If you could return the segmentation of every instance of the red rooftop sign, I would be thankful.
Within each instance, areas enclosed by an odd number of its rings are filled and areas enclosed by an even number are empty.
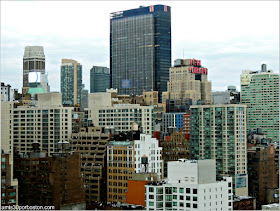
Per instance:
[[[190,68],[189,66],[189,72],[192,73],[199,74],[203,74],[207,75],[208,73],[208,69],[206,68],[202,68],[201,65],[201,60],[191,59],[189,61]]]

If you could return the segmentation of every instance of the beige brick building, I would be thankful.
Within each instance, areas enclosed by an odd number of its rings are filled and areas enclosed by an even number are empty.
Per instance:
[[[166,102],[167,99],[183,99],[187,98],[192,100],[194,105],[198,100],[202,100],[206,104],[212,104],[212,88],[211,82],[208,81],[207,77],[208,73],[208,69],[201,66],[201,61],[193,59],[176,59],[175,62],[174,67],[169,68],[169,72],[168,91],[163,93],[163,102]]]

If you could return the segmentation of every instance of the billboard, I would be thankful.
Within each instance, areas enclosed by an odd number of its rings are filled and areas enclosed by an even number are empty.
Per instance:
[[[241,188],[246,187],[246,174],[237,174],[236,177],[236,188]]]
[[[41,83],[42,81],[42,79],[41,72],[29,72],[28,77],[28,82],[31,83]]]

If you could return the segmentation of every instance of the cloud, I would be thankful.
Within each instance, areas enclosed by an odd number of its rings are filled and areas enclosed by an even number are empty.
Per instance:
[[[171,6],[172,18],[172,60],[183,57],[201,59],[203,65],[209,69],[208,79],[212,81],[213,90],[225,90],[228,85],[239,86],[240,75],[243,69],[259,70],[261,63],[266,62],[268,67],[278,73],[279,61],[279,2],[235,2],[175,1],[113,2],[94,2],[60,2],[45,1],[41,2],[1,2],[1,81],[9,83],[15,88],[21,89],[22,83],[22,59],[25,46],[32,45],[40,45],[44,47],[46,59],[46,70],[49,74],[49,81],[52,91],[60,91],[60,67],[62,58],[68,58],[75,59],[83,65],[83,82],[89,90],[89,73],[92,66],[97,65],[109,67],[109,13],[138,7],[142,5],[164,4]]]

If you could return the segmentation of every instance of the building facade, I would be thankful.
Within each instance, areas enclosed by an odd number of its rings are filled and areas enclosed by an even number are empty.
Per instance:
[[[14,89],[11,89],[11,85],[7,84],[6,86],[2,81],[1,83],[1,101],[13,101],[14,99]]]
[[[207,77],[208,73],[208,69],[203,67],[201,64],[201,60],[191,59],[176,59],[174,63],[174,67],[169,68],[169,74],[168,89],[165,94],[164,100],[171,99],[175,100],[176,99],[188,99],[192,100],[192,104],[197,104],[197,101],[201,100],[205,104],[212,104],[212,87],[211,82],[208,81]]]
[[[157,173],[158,180],[162,178],[162,168],[163,164],[162,155],[162,147],[159,146],[159,143],[157,139],[152,137],[151,135],[141,134],[140,135],[140,139],[138,140],[134,140],[135,158],[135,173],[147,172],[156,173]],[[145,168],[142,158],[144,158],[144,156],[147,160],[147,164]]]
[[[71,59],[62,59],[61,70],[61,79],[60,81],[62,97],[62,103],[66,105],[75,106],[73,105],[77,104],[81,105],[82,91],[83,86],[82,83],[82,65],[76,61]]]
[[[161,100],[161,93],[167,90],[168,70],[171,65],[171,9],[169,6],[161,5],[155,5],[147,7],[142,7],[135,9],[111,13],[110,28],[110,66],[112,78],[112,88],[117,88],[120,94],[128,94],[141,95],[143,90],[151,90],[158,91],[160,100]]]
[[[106,67],[97,66],[93,66],[90,71],[90,93],[101,92],[105,92],[107,91],[105,90],[110,88],[110,79],[111,75],[110,74],[110,69]]]
[[[32,72],[36,72],[40,73],[45,74],[45,59],[44,50],[42,46],[26,46],[25,49],[23,59],[23,87],[29,87],[29,73]]]
[[[213,104],[215,105],[230,104],[230,92],[226,91],[215,91],[217,92],[212,92],[213,100]]]
[[[165,138],[159,142],[163,149],[162,154],[162,158],[164,162],[164,166],[163,175],[165,179],[167,176],[167,163],[170,161],[176,161],[183,158],[184,159],[190,159],[190,152],[191,148],[190,143],[190,134],[185,134],[182,132],[173,132],[167,136],[163,137]]]
[[[262,71],[249,71],[243,70],[241,77],[241,94],[240,98],[242,104],[247,104],[247,128],[250,129],[262,128],[262,130],[266,136],[274,141],[279,141],[279,74],[275,73],[271,70],[266,70],[266,66],[262,66]]]
[[[256,198],[256,203],[257,209],[261,209],[261,205],[269,204],[271,201],[267,201],[267,189],[276,189],[279,187],[278,184],[279,177],[277,174],[274,158],[275,154],[275,150],[273,145],[259,145],[253,146],[248,148],[248,168],[249,190],[249,195]]]
[[[14,178],[13,161],[12,163],[13,159],[10,154],[6,153],[2,150],[1,157],[1,205],[4,210],[3,206],[9,206],[18,205],[18,180]]]
[[[79,132],[72,134],[70,141],[70,147],[74,152],[79,152],[81,156],[81,172],[85,193],[85,197],[87,205],[91,205],[97,202],[101,202],[105,203],[107,200],[107,152],[106,148],[110,137],[109,133],[104,133],[104,128],[100,127],[88,127],[86,128],[81,128]]]
[[[48,157],[45,152],[39,152],[31,152],[29,156],[21,156],[18,154],[15,155],[15,176],[19,181],[19,205],[24,206],[28,205],[31,206],[37,205],[38,206],[53,206],[56,210],[68,208],[76,210],[79,209],[85,209],[84,191],[83,191],[80,168],[80,157],[79,153],[65,154],[57,154],[51,157]]]
[[[135,122],[143,129],[143,133],[152,134],[154,124],[153,115],[153,106],[141,106],[137,104],[115,104],[114,106],[110,106],[94,107],[89,106],[89,115],[92,119],[92,121],[96,126],[107,127],[105,126],[114,127],[116,132],[124,132],[132,130],[132,124]]]
[[[231,176],[233,180],[233,190],[237,196],[248,196],[248,187],[247,164],[247,147],[246,124],[246,105],[229,104],[227,105],[209,105],[191,106],[191,159],[215,159],[216,161],[217,178],[221,178],[224,176]]]
[[[158,181],[158,178],[156,173],[147,173],[143,172],[145,173],[134,173],[131,179],[128,180],[128,186],[126,196],[126,202],[127,204],[140,205],[144,207],[145,207],[145,185],[153,181]]]
[[[225,177],[220,181],[216,181],[215,162],[214,160],[197,160],[189,161],[191,160],[180,159],[179,161],[169,162],[168,165],[168,180],[165,182],[152,182],[146,186],[146,210],[220,210],[233,210],[232,177]]]
[[[176,128],[176,131],[183,131],[184,126],[184,115],[187,113],[163,113],[162,116],[162,139],[163,137],[169,134],[169,128]]]
[[[135,167],[134,154],[134,150],[133,141],[125,140],[120,141],[111,141],[108,143],[107,150],[107,202],[115,202],[126,203],[126,193],[128,185],[128,180],[132,178],[132,173],[133,175]]]
[[[17,150],[21,153],[29,153],[32,147],[32,143],[36,141],[40,143],[41,150],[46,151],[50,155],[57,152],[56,143],[60,141],[68,141],[72,132],[73,122],[73,118],[72,118],[74,107],[63,107],[61,101],[61,93],[45,93],[43,94],[38,94],[38,101],[36,106],[16,106],[11,102],[2,102],[1,111],[2,116],[1,121],[1,139],[5,152],[13,154],[13,147],[17,147]]]

